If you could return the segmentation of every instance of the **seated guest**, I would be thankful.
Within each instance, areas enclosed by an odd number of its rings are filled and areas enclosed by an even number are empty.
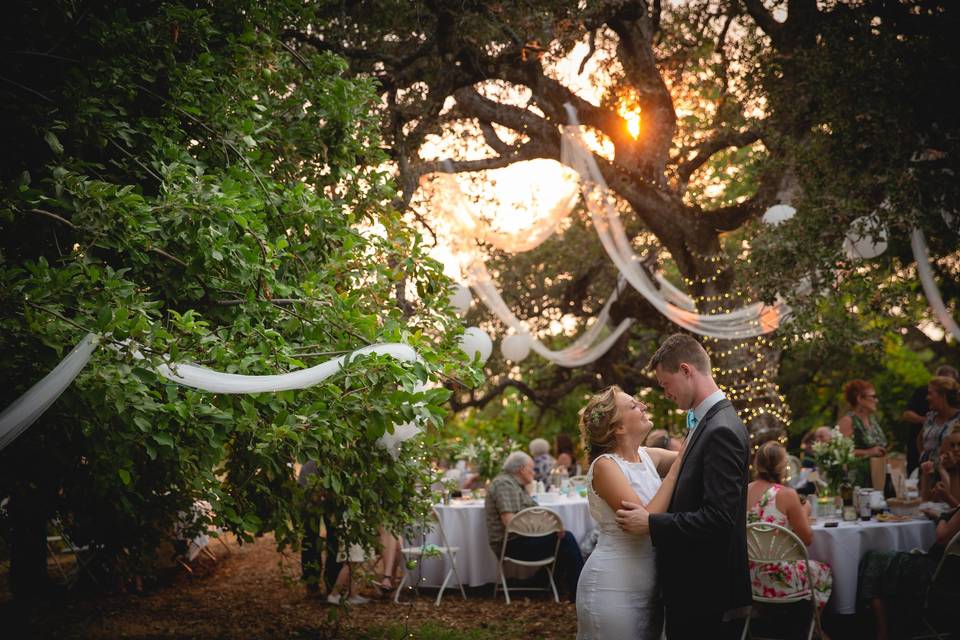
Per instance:
[[[649,447],[664,449],[671,451],[680,451],[682,444],[682,440],[678,438],[669,435],[668,431],[664,429],[654,429],[649,432],[644,442],[644,446]]]
[[[523,488],[534,479],[534,462],[525,452],[514,452],[509,455],[503,465],[503,471],[489,485],[485,499],[485,513],[490,547],[498,560],[501,553],[506,527],[516,514],[523,509],[537,505]],[[559,585],[564,586],[571,601],[575,600],[578,580],[583,564],[582,556],[575,537],[568,530],[558,534],[560,539],[556,569]],[[537,537],[515,537],[507,541],[506,556],[522,560],[535,560],[547,557],[554,552],[556,538],[553,534]]]
[[[582,471],[580,465],[575,460],[569,452],[560,452],[557,457],[557,463],[556,468],[562,468],[566,470],[568,478],[569,477],[580,475]]]
[[[852,470],[856,473],[855,485],[870,486],[871,482],[869,459],[875,457],[882,458],[886,455],[887,438],[876,418],[878,402],[875,386],[864,380],[856,379],[847,383],[844,388],[844,394],[851,410],[839,419],[837,428],[845,437],[854,438],[854,456],[858,458],[858,462]]]
[[[958,429],[960,422],[960,386],[955,379],[947,377],[933,377],[928,384],[927,402],[930,410],[926,415],[917,443],[920,451],[920,462],[936,461],[936,457],[942,443],[948,435]]]
[[[796,491],[782,484],[782,478],[787,467],[787,452],[777,441],[769,441],[760,446],[754,459],[754,471],[756,479],[748,485],[747,502],[748,506],[747,523],[761,522],[777,524],[791,529],[807,547],[812,543],[813,535],[809,522],[810,504],[802,501]],[[808,589],[808,578],[804,561],[787,561],[755,564],[752,560],[749,564],[753,590],[756,595],[778,597],[791,595]],[[829,598],[832,588],[832,573],[829,565],[811,559],[809,563],[815,599],[821,609]]]
[[[955,431],[944,440],[940,447],[940,453],[938,461],[928,460],[921,463],[920,472],[920,493],[922,499],[946,503],[952,508],[960,506],[960,431]]]
[[[832,438],[832,430],[826,426],[819,426],[811,429],[804,435],[801,441],[801,466],[804,468],[816,468],[815,460],[813,452],[813,444],[817,442],[830,442]]]
[[[556,436],[555,443],[555,449],[557,457],[557,465],[566,467],[569,476],[582,475],[582,470],[576,456],[576,451],[573,439],[567,433],[560,433]]]
[[[922,600],[928,589],[935,570],[947,545],[960,530],[960,509],[956,508],[940,515],[937,520],[935,544],[925,553],[868,551],[860,562],[858,578],[858,600],[862,606],[869,606],[873,611],[876,627],[876,639],[883,640],[893,637],[910,637],[900,632],[915,626],[915,620],[908,620],[920,611]],[[960,578],[955,577],[956,566],[945,564],[944,569],[951,572],[949,578],[938,582],[942,584],[956,584]],[[903,629],[896,629],[891,633],[892,622],[900,622]],[[891,613],[898,614],[893,621],[887,617]]]
[[[530,442],[529,448],[534,464],[534,480],[548,483],[549,479],[549,475],[556,465],[556,461],[550,454],[550,446],[548,441],[542,438],[536,438]]]

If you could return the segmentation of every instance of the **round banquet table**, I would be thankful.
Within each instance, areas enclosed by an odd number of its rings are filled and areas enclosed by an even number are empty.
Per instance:
[[[833,574],[833,590],[826,609],[839,614],[855,614],[859,562],[868,551],[910,551],[916,548],[927,550],[935,541],[935,524],[925,519],[899,522],[882,522],[872,521],[840,522],[837,528],[825,528],[822,520],[812,526],[814,540],[808,549],[810,558],[824,562],[831,566]]]
[[[454,500],[448,505],[437,504],[436,508],[450,546],[459,548],[457,555],[457,569],[464,585],[479,586],[496,581],[498,559],[489,547],[483,500]],[[579,543],[585,535],[594,529],[595,523],[589,513],[587,499],[578,496],[569,498],[561,497],[554,502],[539,505],[556,511],[562,519],[565,529],[573,533]],[[430,585],[440,585],[449,568],[449,562],[444,558],[429,558],[420,564],[419,568],[413,571],[414,576],[422,575],[423,583]],[[439,535],[435,532],[426,538],[429,543],[441,545]],[[455,578],[451,577],[448,587],[455,586]]]

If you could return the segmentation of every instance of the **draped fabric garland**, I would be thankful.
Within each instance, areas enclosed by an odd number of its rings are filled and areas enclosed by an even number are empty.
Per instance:
[[[733,311],[708,315],[696,313],[676,291],[665,292],[658,289],[644,269],[634,252],[616,211],[612,197],[593,155],[587,147],[582,137],[575,110],[568,103],[567,108],[570,125],[564,127],[562,139],[562,162],[579,173],[582,179],[582,195],[602,245],[627,281],[659,311],[672,322],[692,332],[714,338],[732,340],[754,337],[774,331],[789,313],[788,307],[780,301],[772,307],[758,302]]]
[[[283,374],[255,376],[224,373],[196,365],[180,363],[159,365],[154,369],[158,374],[175,383],[213,393],[234,394],[259,393],[308,388],[335,374],[356,357],[369,354],[388,355],[398,360],[411,362],[419,359],[416,351],[408,345],[397,343],[384,343],[368,346],[310,368]],[[66,357],[46,376],[38,382],[0,414],[0,450],[4,449],[43,414],[73,381],[89,361],[100,340],[99,336],[92,333],[86,335]],[[422,430],[415,422],[394,426],[394,432],[384,434],[377,442],[395,458],[400,443],[417,435]],[[132,352],[135,359],[145,359],[135,348]],[[416,385],[414,392],[422,391],[422,385]]]
[[[943,302],[940,292],[935,282],[929,260],[926,242],[923,232],[917,228],[913,228],[911,235],[911,246],[917,267],[917,271],[924,291],[930,305],[935,315],[946,331],[953,335],[955,340],[960,341],[960,329]]]

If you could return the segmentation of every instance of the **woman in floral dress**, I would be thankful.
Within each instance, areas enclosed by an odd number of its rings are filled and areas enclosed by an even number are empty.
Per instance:
[[[809,522],[810,503],[802,503],[796,491],[780,483],[787,466],[786,450],[777,441],[768,441],[759,448],[754,463],[756,480],[748,486],[747,502],[749,506],[747,514],[748,523],[760,522],[776,524],[791,529],[805,545],[810,545],[813,537]],[[757,563],[750,561],[749,566],[754,594],[766,597],[785,597],[808,589],[807,567],[803,561],[788,561],[765,563]],[[809,564],[815,599],[821,609],[829,599],[832,587],[832,573],[830,567],[822,562],[810,560]]]

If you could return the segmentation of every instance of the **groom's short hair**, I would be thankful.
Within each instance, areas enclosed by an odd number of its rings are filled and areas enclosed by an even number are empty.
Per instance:
[[[662,343],[647,365],[649,369],[654,370],[659,364],[667,373],[674,373],[679,370],[681,363],[686,363],[692,366],[704,375],[711,376],[711,364],[709,355],[698,341],[689,335],[677,333],[670,336]]]

